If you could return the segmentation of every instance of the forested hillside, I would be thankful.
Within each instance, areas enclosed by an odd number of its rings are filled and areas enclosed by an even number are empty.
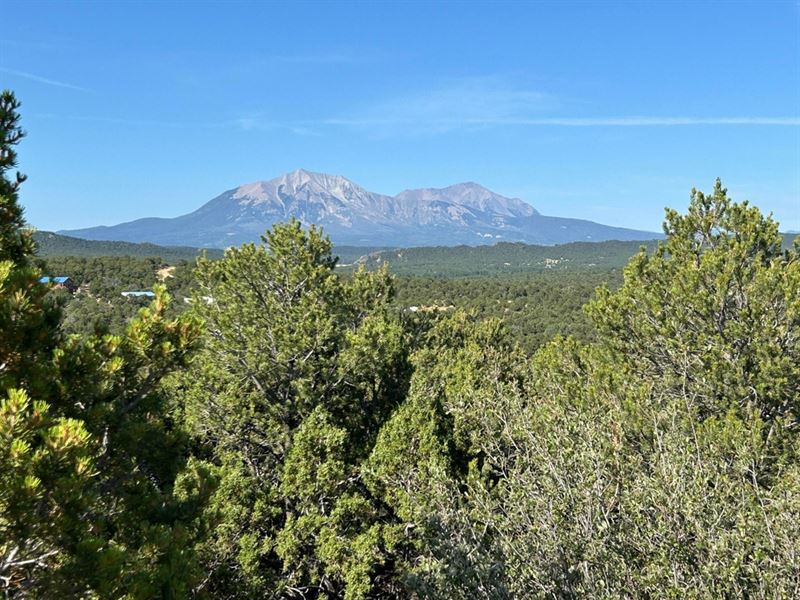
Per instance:
[[[169,264],[182,261],[192,261],[198,256],[204,253],[213,258],[222,257],[222,250],[210,248],[206,249],[171,246],[159,246],[154,244],[107,241],[87,240],[44,231],[35,231],[33,235],[39,256],[56,256],[89,257],[108,256],[131,257],[158,257]]]
[[[203,255],[213,258],[221,258],[224,250],[215,248],[199,248],[175,246],[163,246],[147,243],[134,243],[128,242],[88,240],[45,231],[34,231],[33,239],[37,246],[37,254],[42,257],[56,256],[61,257],[126,257],[157,258],[168,264],[177,264],[183,262],[194,262],[197,257]],[[384,251],[389,248],[352,246],[337,246],[336,251],[342,264],[349,264],[368,254]]]
[[[399,310],[427,313],[451,313],[459,309],[465,310],[479,319],[496,318],[501,320],[511,339],[529,353],[558,336],[572,336],[584,342],[594,339],[595,333],[582,307],[593,298],[597,288],[604,285],[617,288],[622,280],[622,271],[597,269],[581,273],[536,273],[526,276],[449,278],[399,277],[395,279],[396,294],[393,303]]]
[[[557,335],[571,335],[583,341],[592,339],[593,331],[581,307],[592,298],[596,287],[606,284],[616,288],[621,281],[621,270],[592,269],[579,273],[533,273],[526,275],[453,278],[399,277],[394,280],[395,294],[390,303],[392,310],[403,313],[424,312],[446,313],[459,308],[467,310],[481,318],[495,317],[502,319],[511,336],[527,351],[534,350]],[[151,258],[99,257],[48,257],[40,262],[42,272],[52,276],[67,275],[79,286],[74,294],[55,289],[52,293],[62,304],[62,330],[67,333],[88,333],[98,330],[121,333],[128,323],[149,300],[145,298],[124,298],[122,292],[134,290],[150,290],[161,282],[175,301],[168,307],[168,314],[177,315],[188,309],[195,285],[194,264],[183,261],[173,265]],[[352,275],[345,273],[341,276],[346,279]]]
[[[551,246],[541,246],[518,243],[499,243],[492,246],[474,246],[406,248],[369,254],[359,262],[369,269],[387,263],[394,274],[401,275],[431,277],[498,276],[523,273],[579,271],[583,272],[601,269],[621,269],[640,248],[644,247],[651,251],[656,246],[654,241],[612,241],[608,242],[580,242]]]
[[[57,288],[52,290],[52,294],[61,305],[62,317],[61,328],[66,333],[90,333],[96,330],[118,334],[124,331],[130,320],[149,302],[148,298],[123,297],[121,293],[132,291],[152,291],[157,284],[162,284],[177,302],[170,305],[168,314],[175,315],[184,311],[186,307],[183,299],[191,295],[194,262],[180,260],[171,265],[159,258],[147,258],[118,256],[94,257],[49,256],[39,261],[39,266],[43,273],[49,276],[68,276],[78,288],[73,294]]]
[[[512,275],[548,272],[572,272],[585,273],[591,279],[595,270],[621,270],[642,247],[651,253],[656,246],[656,241],[607,241],[603,242],[579,242],[549,246],[502,242],[491,246],[422,247],[397,249],[368,253],[357,263],[368,268],[377,268],[387,262],[394,274],[403,276],[442,277],[505,277]],[[791,247],[796,234],[782,234],[783,246],[786,250]]]
[[[396,278],[388,265],[349,273],[336,268],[335,249],[319,229],[294,221],[274,226],[260,243],[231,248],[219,259],[169,265],[154,259],[39,258],[18,201],[25,177],[13,172],[21,132],[14,94],[0,95],[0,587],[7,598],[344,598],[794,598],[800,594],[800,246],[786,247],[775,222],[748,203],[734,203],[718,180],[709,194],[694,190],[686,213],[667,210],[664,242],[635,254],[624,269],[533,273],[506,278]],[[110,326],[69,324],[77,302],[106,306],[124,288],[151,284],[156,296]],[[68,270],[82,289],[74,298],[38,280]]]

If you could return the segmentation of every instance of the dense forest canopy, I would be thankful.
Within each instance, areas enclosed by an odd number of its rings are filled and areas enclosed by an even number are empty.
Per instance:
[[[453,279],[394,277],[387,266],[346,272],[336,266],[335,250],[321,231],[292,222],[273,226],[260,243],[228,248],[221,259],[173,264],[147,258],[38,257],[17,198],[25,178],[13,172],[20,138],[18,101],[7,91],[0,98],[0,587],[7,598],[500,598],[605,597],[787,598],[800,596],[800,242],[787,248],[774,221],[746,202],[733,202],[718,180],[708,195],[693,189],[687,212],[666,211],[665,241],[637,253],[623,269]],[[68,273],[80,288],[75,296],[39,283],[40,276]],[[153,301],[122,299],[127,288],[153,288]]]
[[[37,255],[41,257],[125,257],[158,258],[169,265],[188,261],[193,263],[198,256],[204,255],[210,258],[221,258],[224,250],[216,248],[200,248],[176,246],[164,246],[148,243],[134,243],[128,242],[88,240],[45,231],[34,231],[33,239],[37,246]],[[351,264],[361,257],[390,249],[381,247],[337,246],[336,253],[340,260],[340,266]]]
[[[87,240],[45,231],[37,231],[32,234],[37,247],[37,255],[42,256],[87,257],[105,257],[116,256],[129,258],[134,257],[142,257],[149,258],[158,257],[165,262],[171,264],[183,261],[193,261],[198,256],[204,254],[208,256],[217,258],[222,256],[222,250],[210,248],[172,247],[145,243],[132,243],[128,242]]]
[[[442,278],[477,277],[504,278],[529,275],[537,273],[580,273],[592,277],[595,272],[621,270],[643,246],[650,253],[656,248],[656,241],[633,241],[577,242],[549,246],[504,242],[489,246],[425,247],[387,250],[365,254],[351,269],[363,265],[370,270],[388,264],[393,274],[401,276],[416,276]],[[782,234],[784,248],[790,249],[796,235]]]
[[[395,277],[394,282],[395,293],[389,304],[394,311],[444,313],[464,308],[481,318],[492,317],[502,318],[509,332],[522,347],[530,352],[557,335],[571,335],[583,341],[592,340],[593,333],[582,306],[592,298],[596,287],[606,284],[616,288],[622,280],[621,270],[592,269],[585,272],[533,273],[499,278],[495,276],[461,278]],[[197,286],[195,279],[195,264],[182,261],[169,266],[159,258],[109,257],[49,257],[40,262],[43,273],[69,276],[78,287],[75,294],[56,289],[51,292],[62,301],[62,330],[67,333],[90,333],[100,329],[119,334],[148,299],[124,298],[121,293],[132,290],[151,290],[155,284],[163,284],[175,301],[167,309],[167,314],[176,315],[190,308],[192,292]],[[352,275],[339,269],[344,280]]]

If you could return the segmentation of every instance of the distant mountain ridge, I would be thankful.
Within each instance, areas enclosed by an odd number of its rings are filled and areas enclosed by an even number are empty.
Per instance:
[[[37,247],[37,255],[41,257],[60,256],[105,257],[115,256],[136,257],[158,257],[168,263],[173,263],[183,260],[193,262],[199,255],[204,254],[211,259],[222,258],[223,252],[219,249],[176,246],[160,246],[149,243],[136,243],[116,241],[106,241],[82,239],[46,231],[34,231],[33,238]]]
[[[641,240],[660,238],[661,234],[608,226],[584,220],[544,216],[522,199],[504,197],[475,183],[462,183],[439,189],[433,188],[407,190],[393,196],[370,192],[342,176],[311,172],[301,169],[267,181],[256,181],[222,193],[191,213],[173,218],[145,218],[117,225],[62,231],[58,233],[89,239],[221,248],[257,240],[262,233],[276,222],[296,218],[305,224],[321,225],[335,243],[356,246],[377,246],[474,245],[500,241],[513,241],[549,245],[576,241]]]
[[[224,253],[222,249],[155,245],[150,243],[140,243],[82,239],[46,231],[34,231],[33,237],[37,247],[37,255],[41,257],[76,257],[114,257],[118,256],[150,258],[157,257],[170,264],[181,261],[194,262],[201,254],[211,259],[220,259]],[[361,247],[336,245],[333,252],[339,259],[339,266],[351,265],[368,255],[391,249],[384,247]]]

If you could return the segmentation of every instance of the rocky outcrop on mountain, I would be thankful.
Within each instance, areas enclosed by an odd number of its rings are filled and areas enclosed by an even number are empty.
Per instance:
[[[305,224],[321,225],[336,244],[371,246],[418,246],[492,243],[498,241],[520,241],[537,244],[553,244],[578,241],[629,240],[650,239],[661,236],[655,233],[606,226],[589,221],[544,216],[523,200],[501,196],[475,183],[463,183],[439,189],[430,188],[407,190],[393,196],[371,192],[341,176],[310,172],[301,169],[267,181],[256,181],[222,193],[191,213],[173,218],[145,218],[113,226],[64,231],[68,235],[88,239],[209,247],[225,247],[255,240],[274,223],[296,218]]]

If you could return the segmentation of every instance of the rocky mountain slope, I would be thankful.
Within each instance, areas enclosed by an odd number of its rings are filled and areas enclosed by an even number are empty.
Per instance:
[[[362,246],[476,245],[504,241],[518,241],[547,245],[577,241],[638,240],[660,237],[657,233],[606,226],[589,221],[545,216],[520,199],[501,196],[475,183],[463,183],[444,188],[407,190],[393,196],[370,192],[341,176],[309,172],[301,169],[268,181],[259,181],[226,191],[189,214],[173,218],[145,218],[113,226],[73,230],[61,232],[79,238],[221,248],[255,240],[275,222],[296,218],[304,223],[321,225],[335,243]]]

